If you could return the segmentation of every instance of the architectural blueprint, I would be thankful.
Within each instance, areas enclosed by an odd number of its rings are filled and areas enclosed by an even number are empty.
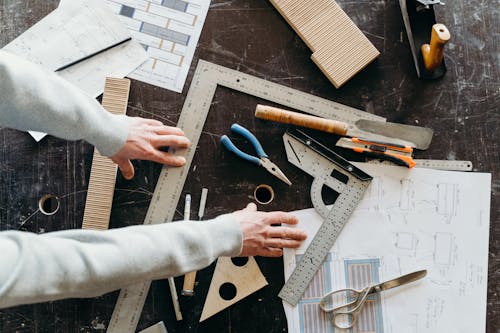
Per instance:
[[[36,63],[52,71],[113,45],[130,37],[130,33],[101,0],[62,0],[58,8],[13,41],[4,47],[4,50]],[[59,72],[60,76],[79,87],[92,97],[98,97],[103,91],[106,76],[117,77],[124,77],[135,69],[147,59],[147,55],[139,43],[135,41],[130,41],[90,58]],[[29,132],[38,142],[45,134],[37,132]]]
[[[112,10],[128,28],[134,39],[140,42],[149,55],[149,59],[135,71],[129,77],[164,88],[178,92],[182,91],[210,4],[210,0],[106,0]]]
[[[318,306],[321,296],[330,291],[347,287],[358,289],[421,269],[428,269],[428,275],[422,280],[371,296],[353,329],[345,332],[395,333],[484,332],[486,325],[486,307],[491,174],[440,171],[429,169],[412,169],[383,165],[355,164],[374,178],[363,199],[341,233],[326,259],[297,306],[293,307],[283,301],[288,322],[289,332],[306,333],[343,332],[333,326]],[[285,279],[289,277],[322,222],[322,218],[312,209],[293,212],[301,220],[298,226],[307,230],[309,237],[299,249],[284,251]]]

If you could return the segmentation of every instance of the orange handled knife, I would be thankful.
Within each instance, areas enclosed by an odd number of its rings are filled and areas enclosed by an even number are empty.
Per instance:
[[[412,169],[416,164],[412,157],[413,150],[410,146],[398,145],[392,143],[388,143],[373,141],[369,141],[357,138],[342,138],[337,141],[336,146],[351,149],[356,152],[365,154],[367,156],[391,161],[396,164],[401,166],[405,166]]]

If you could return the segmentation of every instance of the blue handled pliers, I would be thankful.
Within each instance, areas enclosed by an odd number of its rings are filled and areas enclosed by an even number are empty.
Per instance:
[[[270,161],[262,146],[256,137],[247,129],[237,124],[233,124],[231,127],[231,130],[236,133],[241,135],[251,143],[255,149],[258,157],[253,156],[246,153],[237,148],[229,138],[225,135],[222,136],[221,139],[222,144],[230,151],[234,153],[239,157],[252,163],[256,164],[265,168],[269,172],[290,186],[292,184],[288,178],[284,174],[274,163]]]

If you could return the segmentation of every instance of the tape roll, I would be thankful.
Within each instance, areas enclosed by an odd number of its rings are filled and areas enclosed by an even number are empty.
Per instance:
[[[264,184],[260,184],[262,185],[257,186],[255,190],[254,191],[254,197],[257,202],[264,205],[272,202],[274,198],[274,192],[271,186]]]

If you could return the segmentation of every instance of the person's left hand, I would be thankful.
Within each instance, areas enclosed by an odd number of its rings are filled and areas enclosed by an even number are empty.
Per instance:
[[[110,157],[112,161],[116,163],[121,171],[124,178],[131,180],[134,176],[134,168],[131,162],[134,159],[148,160],[172,166],[182,166],[187,162],[183,156],[176,156],[164,151],[160,150],[161,147],[182,148],[189,148],[190,142],[182,130],[176,127],[166,126],[161,122],[156,120],[137,117],[130,118],[130,125],[128,137],[124,146],[114,155]]]

